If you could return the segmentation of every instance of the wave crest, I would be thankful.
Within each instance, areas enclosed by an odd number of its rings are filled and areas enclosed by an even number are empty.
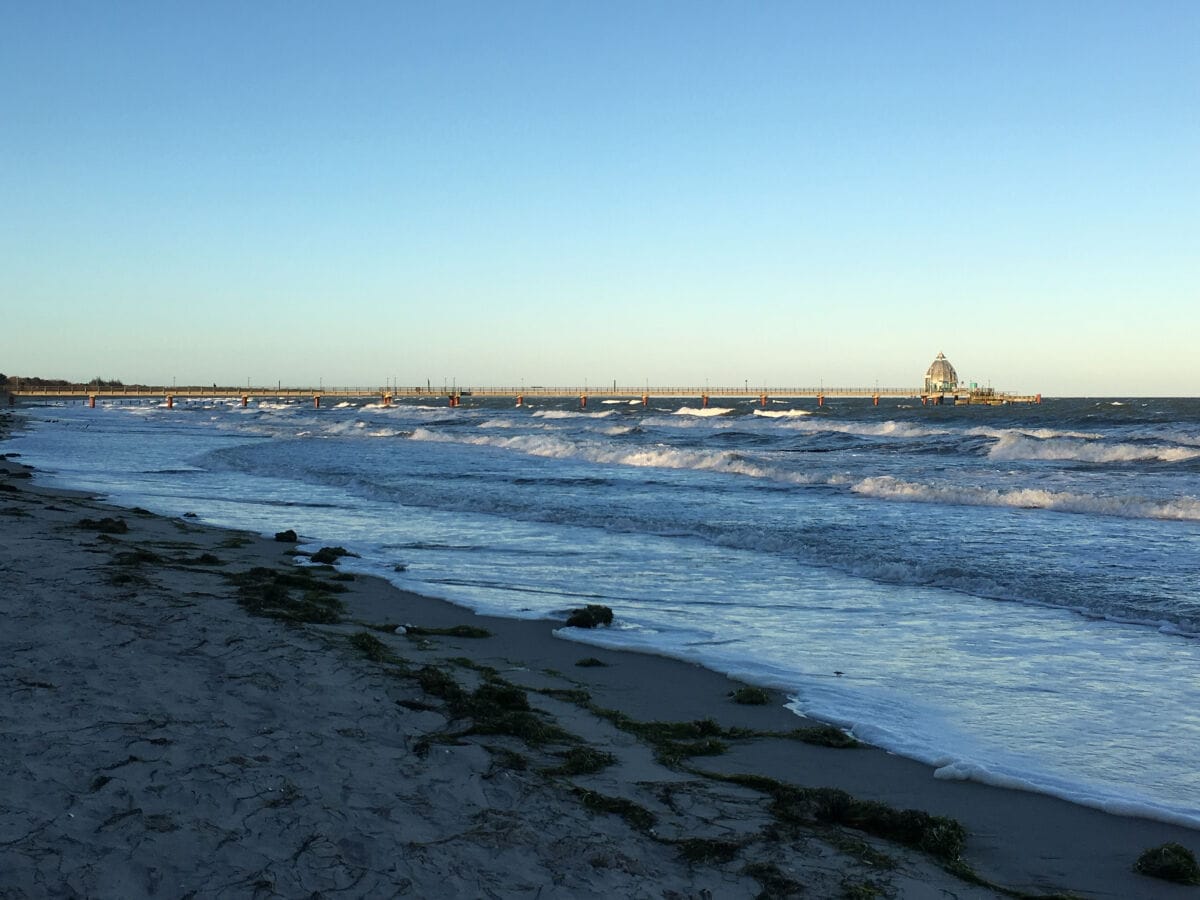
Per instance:
[[[1110,443],[1062,438],[1041,439],[1017,433],[1002,434],[988,453],[989,458],[1001,460],[1028,460],[1073,461],[1092,463],[1113,463],[1146,461],[1179,462],[1200,458],[1200,448],[1150,444]]]
[[[889,476],[876,476],[863,479],[853,484],[850,489],[854,493],[886,500],[960,505],[1042,509],[1054,511],[1128,518],[1146,518],[1200,521],[1200,499],[1189,497],[1166,500],[1137,497],[1105,497],[1027,488],[1004,490],[924,484],[906,481]]]
[[[790,409],[786,410],[776,410],[754,409],[753,415],[761,417],[786,419],[803,417],[812,415],[812,412],[808,410]]]

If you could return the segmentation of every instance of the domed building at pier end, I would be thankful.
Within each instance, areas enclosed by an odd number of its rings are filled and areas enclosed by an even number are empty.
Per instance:
[[[954,391],[958,386],[958,379],[956,371],[952,365],[946,358],[943,353],[939,352],[936,358],[926,372],[924,382],[924,393],[929,394]]]

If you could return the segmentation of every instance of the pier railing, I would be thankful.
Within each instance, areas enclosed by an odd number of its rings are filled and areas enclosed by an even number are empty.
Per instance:
[[[982,404],[1039,403],[1042,395],[1022,395],[981,388],[929,392],[917,387],[780,386],[716,386],[704,385],[668,386],[636,386],[604,385],[546,386],[542,385],[494,386],[444,385],[440,387],[390,384],[364,387],[309,386],[151,385],[27,385],[9,384],[9,398],[86,398],[93,406],[97,400],[164,398],[171,406],[175,398],[238,398],[244,404],[250,399],[311,399],[319,407],[321,398],[359,399],[378,398],[386,402],[399,399],[450,399],[457,406],[461,397],[641,399],[697,399],[707,404],[710,400],[748,398],[764,400],[815,399],[821,405],[826,399],[847,398],[914,398],[926,403]]]

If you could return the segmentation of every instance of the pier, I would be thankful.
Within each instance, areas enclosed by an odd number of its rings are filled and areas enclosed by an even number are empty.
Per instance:
[[[821,408],[827,399],[851,398],[870,399],[877,405],[880,399],[911,399],[925,405],[985,405],[1040,404],[1041,394],[1018,394],[977,387],[929,390],[917,387],[834,387],[746,386],[739,387],[681,386],[620,386],[614,383],[610,386],[459,386],[438,388],[394,385],[359,387],[148,386],[142,385],[108,387],[80,384],[58,386],[9,384],[7,392],[10,405],[20,400],[82,400],[94,407],[98,401],[158,399],[171,408],[177,400],[232,400],[246,407],[250,400],[304,401],[319,409],[325,400],[375,400],[386,406],[397,400],[426,400],[460,407],[463,398],[512,398],[519,404],[528,399],[577,399],[583,408],[589,400],[668,400],[695,401],[706,407],[714,400],[754,399],[763,405],[772,400],[791,401],[812,400]]]

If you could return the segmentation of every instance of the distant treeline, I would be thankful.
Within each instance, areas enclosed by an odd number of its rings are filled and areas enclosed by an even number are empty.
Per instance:
[[[39,377],[19,376],[7,376],[0,372],[0,385],[54,388],[61,388],[73,386],[78,383],[63,379],[48,379]],[[105,379],[98,376],[85,383],[89,386],[103,388],[117,388],[124,387],[124,383],[118,379]]]

